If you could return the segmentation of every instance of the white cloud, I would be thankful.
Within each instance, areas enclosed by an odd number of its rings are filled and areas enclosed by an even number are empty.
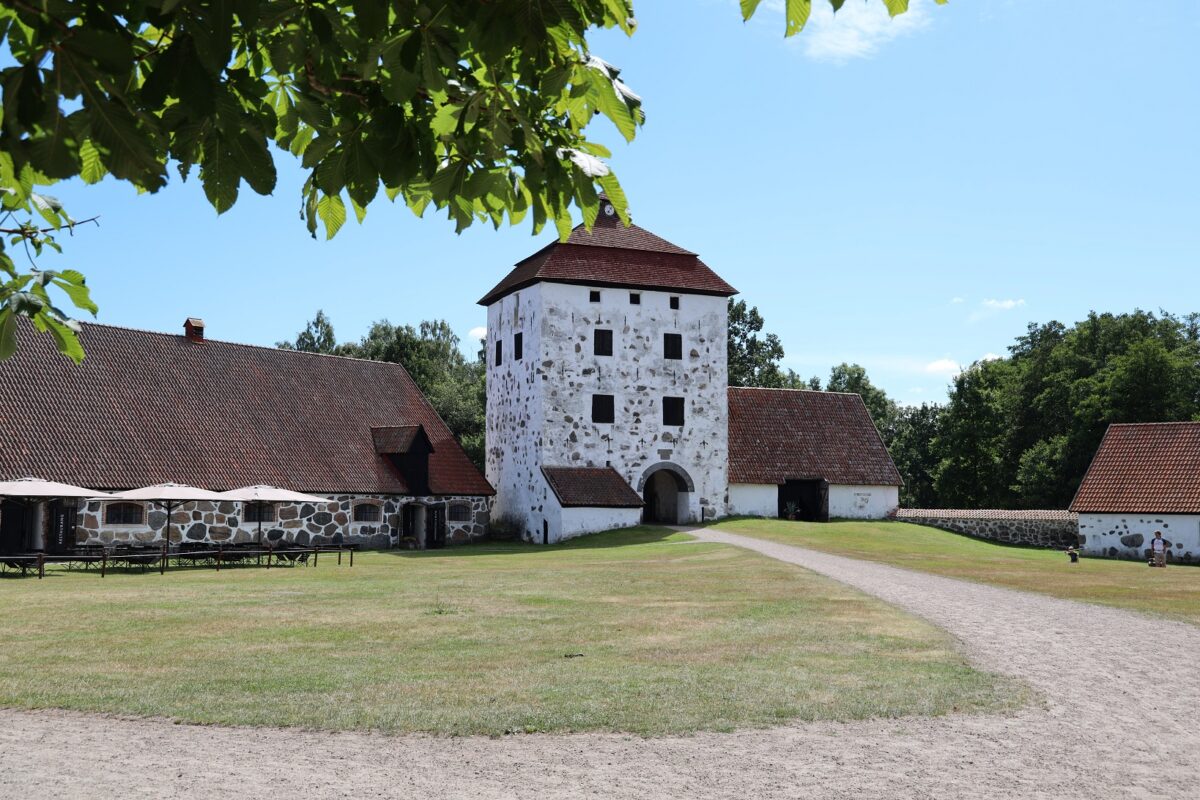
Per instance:
[[[467,335],[470,343],[474,343],[487,338],[487,328],[484,326],[478,326],[471,329],[470,330]]]
[[[812,13],[803,32],[796,37],[808,58],[819,61],[843,63],[851,59],[871,57],[886,43],[925,28],[931,21],[931,0],[912,0],[908,11],[893,18],[889,16],[886,6],[878,0],[855,0],[847,3],[835,15],[829,2],[814,2]],[[782,8],[782,3],[771,3],[775,8]]]
[[[929,374],[936,375],[952,376],[956,375],[962,371],[961,367],[957,362],[952,359],[946,358],[941,358],[928,363],[924,367],[924,372]]]
[[[982,301],[977,309],[970,314],[969,321],[974,322],[1025,306],[1026,300],[1019,298],[1009,298],[1003,299],[989,298]]]
[[[964,297],[956,296],[951,299],[951,304],[963,304],[965,301]]]
[[[1003,357],[994,353],[988,352],[982,356],[979,360],[981,362],[986,362],[999,360]]]
[[[984,308],[996,310],[1010,310],[1025,305],[1025,299],[986,299],[981,303]]]

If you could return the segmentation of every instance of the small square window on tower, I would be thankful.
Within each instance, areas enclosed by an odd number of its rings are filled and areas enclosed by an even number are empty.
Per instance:
[[[680,298],[677,296],[671,296],[669,299],[669,306],[671,310],[678,310],[680,307]]]
[[[594,333],[594,355],[599,356],[613,356],[613,331],[608,329],[597,329]]]
[[[613,423],[615,418],[614,403],[614,395],[597,394],[592,396],[592,421],[595,423]]]
[[[664,358],[672,360],[682,360],[682,338],[681,334],[673,333],[664,333]]]
[[[502,339],[497,339],[495,343],[495,350],[494,363],[497,367],[502,364]]]
[[[592,303],[597,303],[601,302],[601,294],[599,290],[590,290],[589,295],[589,301]]]
[[[514,356],[514,361],[520,361],[523,357],[523,333],[519,332],[514,334],[513,340]]]
[[[630,292],[629,299],[631,305],[641,305],[641,293],[634,293]]]
[[[663,397],[663,424],[667,426],[684,426],[684,397]]]

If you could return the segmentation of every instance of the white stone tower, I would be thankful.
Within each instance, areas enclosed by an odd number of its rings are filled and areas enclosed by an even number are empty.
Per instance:
[[[592,233],[577,227],[567,242],[551,244],[522,261],[479,302],[488,308],[487,476],[497,492],[492,518],[518,521],[527,539],[548,543],[579,534],[648,521],[687,523],[722,515],[726,504],[728,443],[727,356],[727,298],[737,292],[691,253],[635,226],[624,227],[604,201]]]

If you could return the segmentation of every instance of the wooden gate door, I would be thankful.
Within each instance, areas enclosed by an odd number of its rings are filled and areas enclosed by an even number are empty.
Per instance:
[[[446,537],[445,516],[445,506],[440,505],[436,506],[427,506],[426,511],[426,549],[439,549],[445,546]]]
[[[52,554],[60,554],[69,552],[74,548],[76,539],[77,506],[73,503],[65,504],[61,501],[55,500],[48,505],[49,523],[45,546],[46,552]]]
[[[403,506],[402,511],[402,537],[416,539],[418,535],[417,518],[418,506],[412,502]]]

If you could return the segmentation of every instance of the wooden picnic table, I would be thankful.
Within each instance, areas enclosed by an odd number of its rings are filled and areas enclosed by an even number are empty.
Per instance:
[[[338,566],[342,564],[343,553],[349,553],[349,567],[354,566],[354,553],[359,549],[358,545],[326,545],[309,546],[261,547],[254,545],[244,545],[188,548],[172,552],[165,546],[153,547],[88,548],[62,554],[26,553],[0,556],[0,565],[21,570],[23,576],[31,570],[37,570],[39,579],[44,577],[46,564],[82,565],[84,569],[99,566],[101,577],[105,577],[109,567],[123,563],[127,566],[140,566],[143,572],[149,567],[158,564],[160,574],[164,573],[172,558],[178,567],[184,562],[212,564],[218,572],[223,565],[238,563],[253,559],[261,566],[262,556],[266,555],[267,567],[284,562],[294,565],[297,561],[307,565],[311,556],[311,565],[316,567],[320,552],[336,553]]]

